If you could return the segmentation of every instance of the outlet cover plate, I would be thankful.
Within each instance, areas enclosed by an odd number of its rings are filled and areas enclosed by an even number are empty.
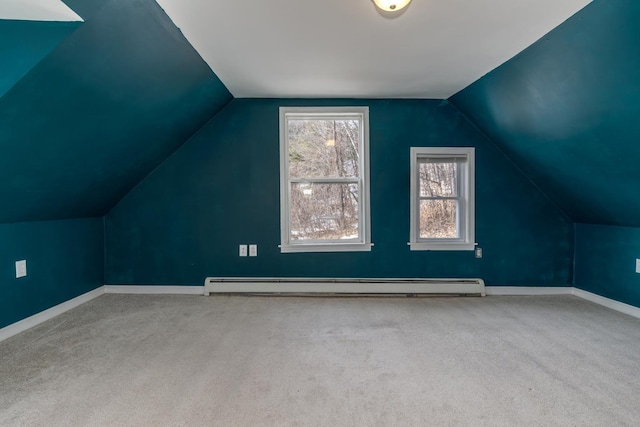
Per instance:
[[[26,260],[20,260],[15,262],[16,276],[16,278],[19,278],[27,276],[27,273]]]
[[[636,259],[636,273],[640,273],[640,259]]]
[[[249,246],[249,255],[250,257],[254,257],[257,256],[257,244],[252,244],[250,245]]]
[[[245,244],[243,245],[239,245],[239,256],[244,257],[248,256],[247,255],[247,245]]]

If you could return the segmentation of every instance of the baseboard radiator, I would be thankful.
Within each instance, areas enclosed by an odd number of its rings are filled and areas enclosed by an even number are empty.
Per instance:
[[[435,279],[413,278],[384,279],[370,278],[270,278],[240,277],[207,277],[204,284],[204,295],[217,294],[300,295],[394,295],[401,294],[413,296],[430,295],[447,295],[486,296],[485,285],[483,279]]]

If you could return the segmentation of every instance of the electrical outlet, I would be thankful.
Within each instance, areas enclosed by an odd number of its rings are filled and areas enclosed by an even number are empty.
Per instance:
[[[249,256],[252,257],[256,257],[257,255],[257,244],[252,244],[250,245],[249,246]]]
[[[247,246],[246,244],[243,244],[239,245],[239,256],[244,257],[248,256],[247,255]]]
[[[636,259],[636,273],[640,273],[640,259]]]
[[[483,254],[482,249],[483,248],[477,247],[475,249],[475,257],[478,258],[482,258]]]
[[[15,261],[16,277],[17,278],[19,278],[27,276],[27,271],[26,260]]]

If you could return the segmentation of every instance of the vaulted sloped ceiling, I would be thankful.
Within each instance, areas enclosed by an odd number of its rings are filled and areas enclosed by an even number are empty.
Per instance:
[[[640,24],[640,2],[633,0],[596,0],[581,11],[519,55],[452,97],[451,101],[500,146],[574,221],[640,227]]]
[[[230,93],[153,0],[67,0],[67,4],[86,20],[16,83],[0,99],[0,198],[3,202],[0,212],[0,222],[14,222],[102,215],[145,176],[188,138],[232,98]]]
[[[154,0],[66,0],[66,4],[84,19],[84,23],[62,23],[43,38],[44,26],[29,32],[34,49],[17,49],[8,42],[9,27],[30,24],[0,21],[0,58],[5,65],[0,73],[14,73],[0,99],[0,198],[4,201],[0,213],[0,223],[102,215],[232,99],[232,95]],[[452,97],[451,101],[501,147],[516,163],[576,221],[640,226],[640,178],[635,161],[640,158],[640,82],[640,26],[640,4],[632,0],[596,0],[519,55]],[[176,22],[195,24],[186,28],[196,46],[205,45],[204,56],[242,96],[322,96],[332,92],[328,88],[346,87],[379,70],[392,80],[361,87],[351,95],[418,97],[450,91],[446,79],[431,87],[414,80],[408,92],[400,87],[408,81],[406,73],[419,67],[424,76],[432,75],[441,56],[424,53],[418,62],[412,52],[428,44],[450,59],[450,47],[464,39],[434,34],[415,20],[428,15],[425,4],[444,12],[446,6],[417,1],[397,20],[385,20],[359,3],[336,2],[352,25],[339,30],[367,29],[375,21],[377,35],[399,33],[414,44],[381,45],[370,42],[336,66],[324,61],[336,56],[335,48],[315,50],[324,67],[305,67],[306,60],[296,53],[295,46],[312,55],[320,37],[305,45],[311,28],[320,35],[332,25],[304,25],[304,19],[315,19],[314,7],[300,3],[289,9],[284,1],[275,2],[286,14],[278,17],[272,13],[231,16],[213,8],[221,27],[202,24],[200,8],[211,9],[207,2],[161,0]],[[501,19],[491,42],[468,46],[460,66],[453,62],[438,76],[447,76],[469,64],[476,64],[491,51],[492,61],[499,63],[504,45],[498,42],[521,30],[534,38],[537,31],[559,23],[589,0],[572,0],[560,15],[528,3],[540,15],[524,14],[520,8],[505,9],[493,15],[481,11],[473,18],[483,24],[483,15]],[[471,22],[461,2],[453,2],[448,32]],[[346,80],[335,81],[312,78],[301,85],[314,91],[302,93],[299,80],[323,71],[341,74]],[[380,57],[400,76],[370,65],[357,72],[352,67]],[[226,31],[218,37],[207,36],[206,28],[223,29],[236,18],[240,32]],[[266,39],[279,36],[291,44],[280,46]],[[408,51],[412,60],[396,61],[394,55]],[[283,25],[268,26],[267,19],[284,19]],[[337,49],[336,33],[324,40]],[[408,24],[418,33],[408,35],[403,27]],[[519,19],[511,21],[504,19],[511,12]],[[225,11],[240,7],[225,3]],[[297,31],[285,30],[293,22]],[[21,61],[32,63],[19,69]],[[535,23],[542,16],[546,24]],[[322,89],[321,80],[330,85]]]
[[[73,31],[82,24],[82,18],[60,0],[1,0],[0,8],[0,97],[5,93],[16,83],[33,67],[46,56]]]
[[[4,94],[16,83],[34,66],[47,55],[72,32],[81,25],[81,22],[57,22],[18,20],[0,20],[0,97]]]

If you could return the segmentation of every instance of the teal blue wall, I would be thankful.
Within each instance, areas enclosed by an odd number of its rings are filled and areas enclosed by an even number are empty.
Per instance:
[[[80,12],[86,21],[54,49],[0,98],[0,201],[0,223],[102,216],[134,186],[194,133],[233,97],[154,0],[69,0],[69,5]],[[20,50],[24,57],[31,58],[31,53]],[[0,32],[0,41],[7,35]]]
[[[576,287],[612,299],[640,307],[640,274],[635,272],[635,260],[640,257],[640,228],[636,228],[586,224],[576,224],[575,239],[575,283]]]
[[[52,307],[98,287],[103,284],[104,266],[103,218],[90,218],[69,220],[6,224],[0,224],[0,328]],[[15,261],[23,259],[27,261],[27,276],[19,279],[15,279]]]
[[[640,227],[640,174],[638,170],[640,151],[640,3],[636,0],[595,0],[581,11],[520,54],[451,98],[452,102],[484,131],[534,182],[563,208],[575,222],[593,223]]]
[[[640,227],[640,177],[636,166],[640,153],[640,58],[637,47],[640,36],[640,3],[630,0],[597,0],[519,55],[447,101],[423,100],[235,100],[154,0],[66,0],[87,22],[39,25],[0,21],[0,60],[4,65],[0,72],[0,200],[11,201],[0,206],[0,328],[107,283],[200,285],[206,276],[424,277],[483,277],[489,285],[575,286],[610,298],[640,306],[634,262],[639,255],[640,228],[577,224],[572,221]],[[361,253],[280,254],[279,249],[278,107],[282,105],[369,105],[371,118],[371,194],[373,251]],[[484,250],[483,259],[475,259],[472,252],[410,252],[407,245],[409,225],[409,146],[476,146],[477,241]],[[260,245],[258,258],[237,256],[240,243]],[[29,277],[14,278],[14,260],[28,259]],[[30,47],[17,49],[13,41],[19,32]],[[97,217],[101,218],[42,221],[62,218]]]
[[[46,56],[63,40],[72,32],[82,24],[81,22],[53,22],[6,20],[0,20],[0,65],[0,98],[35,65]]]
[[[425,277],[482,277],[491,285],[531,285],[566,286],[572,283],[573,225],[558,208],[506,159],[502,153],[446,101],[424,100],[266,100],[237,99],[232,102],[113,208],[106,217],[106,281],[110,284],[158,284],[201,285],[206,276]],[[279,164],[278,107],[282,105],[366,105],[370,107],[371,190],[372,252],[358,253],[280,254],[279,249]],[[476,259],[472,252],[411,252],[407,245],[409,229],[409,150],[411,146],[476,146],[477,240],[484,250],[484,259]],[[241,258],[237,256],[239,243],[259,245],[258,258]]]

